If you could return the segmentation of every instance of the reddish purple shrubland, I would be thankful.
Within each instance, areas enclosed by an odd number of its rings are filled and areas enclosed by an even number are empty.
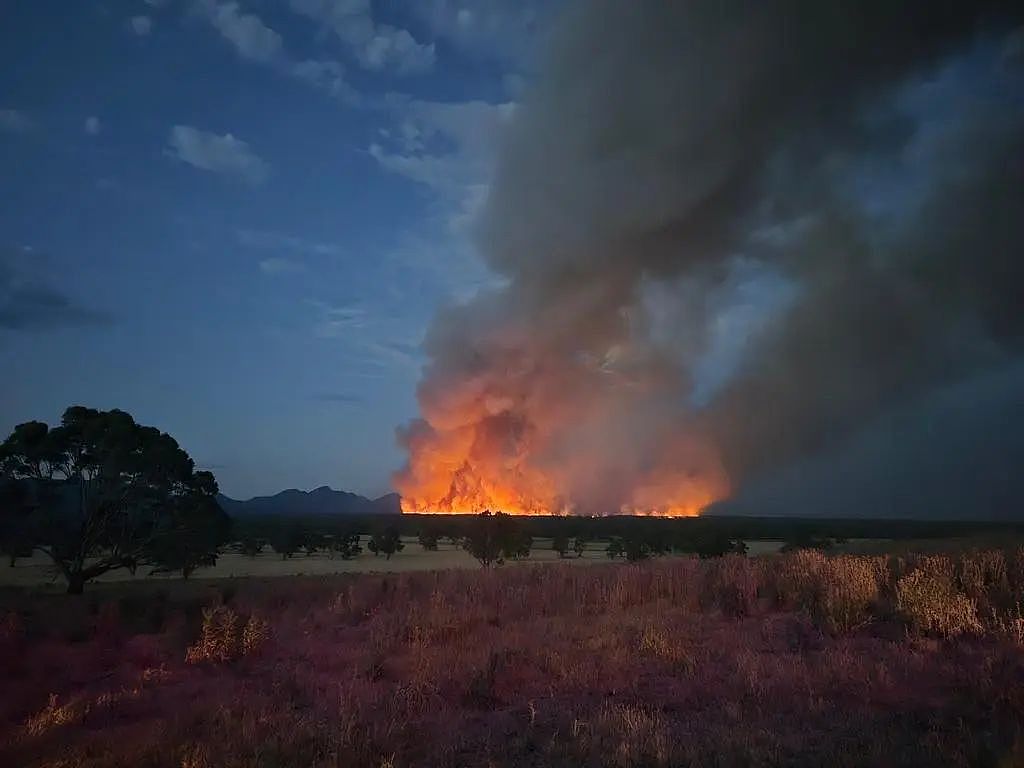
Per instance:
[[[976,552],[958,559],[914,558],[901,562],[800,552],[772,559],[667,560],[634,565],[564,566],[250,582],[228,599],[166,599],[159,626],[133,626],[134,613],[109,602],[82,619],[82,627],[58,626],[53,614],[72,612],[67,597],[34,603],[0,623],[0,647],[6,654],[0,712],[0,764],[32,766],[393,766],[430,766],[969,765],[1018,759],[1024,704],[1020,558]]]

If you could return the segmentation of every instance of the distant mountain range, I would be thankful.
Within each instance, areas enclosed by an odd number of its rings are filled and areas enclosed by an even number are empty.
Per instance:
[[[248,500],[236,500],[221,494],[218,498],[223,509],[231,516],[262,515],[305,516],[328,515],[395,514],[401,514],[399,494],[392,493],[372,500],[363,496],[322,486],[311,491],[290,489],[271,496],[254,497]]]

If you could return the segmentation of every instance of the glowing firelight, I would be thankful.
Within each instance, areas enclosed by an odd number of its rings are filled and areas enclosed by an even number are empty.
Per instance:
[[[421,417],[398,432],[409,461],[392,479],[406,513],[472,514],[487,510],[523,515],[612,514],[692,516],[729,493],[729,482],[714,445],[680,393],[686,389],[686,378],[670,354],[647,339],[641,312],[607,311],[608,304],[622,305],[617,281],[578,284],[574,295],[553,303],[540,302],[532,312],[518,306],[513,314],[483,312],[481,306],[462,306],[444,315],[427,343],[431,358],[417,392]]]
[[[608,505],[590,503],[584,510],[561,493],[559,489],[579,486],[582,470],[568,462],[543,469],[531,465],[529,449],[519,444],[520,452],[498,453],[486,450],[495,446],[472,437],[476,425],[440,434],[421,422],[405,436],[410,449],[410,465],[395,477],[403,512],[423,514],[473,514],[488,510],[517,515],[565,515],[577,513],[624,514],[676,517],[698,516],[706,506],[728,494],[729,488],[725,474],[717,462],[698,446],[675,440],[668,455],[691,469],[683,471],[670,462],[651,471],[631,489],[625,501],[615,501]]]

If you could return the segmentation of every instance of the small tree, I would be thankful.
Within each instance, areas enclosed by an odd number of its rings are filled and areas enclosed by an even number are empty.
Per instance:
[[[24,537],[4,541],[2,548],[2,553],[8,560],[8,564],[11,568],[15,567],[18,559],[31,558],[34,551],[34,546],[30,538]]]
[[[533,537],[517,526],[509,530],[502,544],[502,554],[505,559],[516,560],[529,558],[533,543]]]
[[[425,551],[437,551],[438,549],[439,538],[437,534],[427,530],[424,530],[419,533],[418,542]]]
[[[251,534],[244,534],[236,544],[236,550],[241,554],[253,559],[262,552],[265,542]]]
[[[651,555],[659,556],[668,554],[672,549],[671,544],[666,538],[660,537],[650,537],[644,540],[644,543]]]
[[[31,513],[34,507],[28,482],[11,478],[0,478],[0,553],[7,557],[10,567],[14,567],[18,558],[31,557],[35,544],[33,535]]]
[[[269,539],[270,546],[276,553],[280,554],[282,560],[288,559],[300,550],[306,539],[306,532],[300,523],[292,523],[280,526],[274,529]]]
[[[586,539],[580,536],[576,536],[573,542],[573,549],[577,557],[578,558],[582,557],[588,543]]]
[[[333,536],[329,542],[329,552],[332,559],[336,556],[340,556],[343,559],[347,560],[355,557],[361,553],[360,538],[357,533],[344,533]]]
[[[609,558],[614,559],[624,556],[625,552],[625,547],[621,538],[615,537],[610,540],[605,551]]]
[[[401,541],[399,533],[396,528],[390,527],[381,532],[373,534],[367,548],[375,555],[384,554],[387,560],[395,553],[404,550],[404,543]]]
[[[552,541],[552,550],[558,553],[559,558],[564,558],[567,556],[569,549],[569,539],[565,536],[560,535],[554,537]]]
[[[483,567],[487,568],[494,564],[500,565],[504,562],[503,555],[503,542],[507,539],[511,525],[507,515],[501,512],[492,514],[488,509],[476,516],[469,528],[469,533],[462,541],[463,549],[480,562]]]
[[[821,537],[810,533],[802,532],[787,540],[780,549],[780,552],[786,553],[803,549],[815,549],[824,552],[828,552],[833,551],[836,545],[836,541],[828,537]]]
[[[152,573],[173,572],[180,571],[186,580],[198,567],[210,567],[215,566],[220,545],[229,539],[231,520],[222,510],[213,495],[185,496],[176,500],[175,507],[166,522],[170,534],[157,537],[150,556],[154,566]]]
[[[640,538],[634,537],[630,537],[625,540],[623,544],[625,557],[628,561],[633,562],[648,559],[652,554],[652,550],[649,544]]]
[[[727,536],[720,534],[699,539],[696,543],[695,549],[701,560],[733,554],[746,555],[748,548],[744,541],[738,539],[734,540]]]
[[[306,556],[311,556],[321,549],[326,547],[327,543],[324,535],[311,530],[304,531],[304,536],[301,548],[305,551]]]

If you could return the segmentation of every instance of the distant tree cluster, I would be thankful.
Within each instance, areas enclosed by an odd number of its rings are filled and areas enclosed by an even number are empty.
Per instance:
[[[577,557],[582,557],[586,549],[588,543],[587,539],[581,536],[575,536],[573,543],[573,550]]]
[[[346,560],[354,558],[361,553],[360,538],[358,534],[350,532],[328,537],[328,549],[330,557],[339,557]]]
[[[586,549],[588,543],[586,538],[578,535],[570,542],[570,538],[564,534],[557,534],[552,540],[552,550],[556,552],[560,558],[566,558],[571,548],[577,557],[581,557]]]
[[[492,512],[488,510],[476,515],[474,520],[462,542],[463,549],[480,562],[484,568],[502,564],[507,560],[517,560],[529,557],[533,543],[533,537],[527,531],[521,522],[502,512]]]
[[[376,556],[383,554],[388,561],[392,555],[404,549],[404,544],[401,540],[400,535],[397,529],[393,527],[389,527],[384,530],[373,534],[370,539],[367,545],[367,549]]]
[[[813,549],[825,552],[832,552],[836,547],[846,543],[846,539],[842,537],[832,537],[820,535],[812,532],[801,531],[787,540],[782,546],[780,551],[787,552],[803,549]]]
[[[713,535],[699,539],[696,543],[695,551],[701,559],[705,559],[724,556],[730,554],[747,555],[748,547],[744,541],[723,535]]]
[[[281,556],[282,561],[301,553],[308,557],[322,551],[327,553],[330,558],[352,559],[362,552],[359,534],[351,530],[333,530],[329,532],[321,531],[300,521],[290,521],[283,524],[268,526],[267,539],[272,550]],[[247,533],[240,543],[243,553],[253,557],[262,550],[262,540],[253,533]]]
[[[627,537],[613,537],[606,548],[606,553],[611,559],[624,558],[631,562],[649,559],[653,554],[662,554],[654,545],[638,537],[629,536]]]
[[[558,554],[559,558],[563,558],[567,557],[570,547],[569,537],[562,535],[556,535],[552,541],[552,550]]]
[[[747,545],[742,540],[734,539],[722,534],[715,534],[700,537],[695,540],[680,540],[670,546],[665,539],[647,539],[637,536],[611,537],[605,551],[610,559],[623,558],[631,563],[666,554],[673,550],[680,552],[693,552],[703,559],[719,557],[729,554],[747,554]]]
[[[261,553],[266,545],[266,541],[252,534],[242,534],[239,540],[235,544],[235,549],[238,553],[250,558],[254,558]]]

